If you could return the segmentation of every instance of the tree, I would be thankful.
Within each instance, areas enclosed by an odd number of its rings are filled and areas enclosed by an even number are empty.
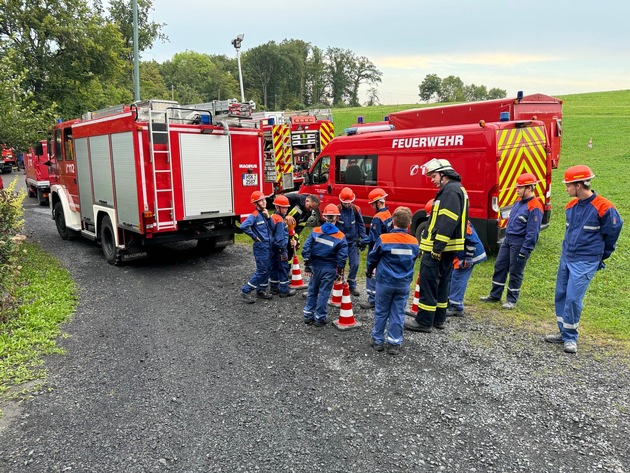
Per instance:
[[[326,64],[324,58],[324,51],[317,47],[312,47],[306,63],[306,103],[312,105],[327,104],[326,89],[327,91]]]
[[[382,74],[368,58],[361,56],[363,57],[354,57],[348,69],[349,79],[349,85],[350,89],[349,94],[349,106],[360,106],[358,95],[359,93],[359,88],[362,83],[366,83],[372,86],[382,81]]]
[[[487,89],[485,85],[476,86],[475,84],[471,84],[464,87],[464,99],[467,101],[477,101],[486,100],[488,95]]]
[[[167,88],[163,77],[161,73],[161,66],[155,61],[144,61],[139,64],[140,72],[140,83],[141,99],[147,100],[152,99],[158,99],[167,100],[171,99],[171,91]]]
[[[487,95],[487,99],[498,99],[507,97],[507,93],[506,90],[497,88],[493,88],[489,90]]]
[[[427,103],[438,98],[442,91],[442,79],[435,74],[428,74],[423,81],[419,86],[419,96],[421,100]]]
[[[329,90],[329,95],[332,101],[334,107],[344,106],[348,97],[351,87],[350,72],[354,59],[354,54],[349,50],[343,50],[339,48],[333,48],[329,47],[326,52],[326,71],[328,76]]]
[[[262,99],[263,107],[267,109],[277,107],[279,102],[283,101],[282,91],[285,78],[290,75],[291,62],[275,42],[271,41],[263,45],[258,46],[249,50],[243,54],[242,62],[245,88],[251,87],[259,90]]]
[[[452,75],[447,77],[442,80],[442,85],[441,92],[439,96],[440,102],[456,102],[464,100],[464,84],[462,80],[458,77]]]
[[[369,107],[369,106],[373,106],[380,105],[380,103],[378,95],[378,91],[375,87],[371,87],[368,91],[368,100],[365,105]]]

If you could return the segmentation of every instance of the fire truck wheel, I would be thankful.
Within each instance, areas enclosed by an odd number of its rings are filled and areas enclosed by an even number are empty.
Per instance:
[[[54,207],[54,218],[58,232],[63,240],[70,240],[76,237],[76,233],[72,230],[68,229],[65,222],[65,218],[61,202],[57,202]]]
[[[35,197],[35,193],[33,191],[31,186],[27,183],[26,185],[28,193],[28,197]]]
[[[416,229],[415,236],[418,241],[419,243],[422,237],[422,234],[427,227],[428,225],[428,221],[425,221],[418,225],[418,226]]]
[[[114,229],[110,217],[106,215],[102,220],[100,236],[102,251],[105,258],[108,263],[114,265],[118,264],[120,260],[118,249],[116,247]]]
[[[39,189],[37,189],[37,195],[36,195],[38,202],[40,206],[43,206],[48,204],[48,200],[47,198],[42,196],[42,191]]]

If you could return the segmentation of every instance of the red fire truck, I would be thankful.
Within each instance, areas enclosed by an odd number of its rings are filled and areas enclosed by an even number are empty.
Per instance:
[[[264,179],[264,191],[266,195],[297,190],[302,184],[304,180],[304,174],[313,162],[315,158],[334,136],[334,127],[330,110],[311,110],[303,112],[261,112],[252,114],[253,125],[263,131],[264,141],[265,170]]]
[[[525,96],[520,91],[515,98],[509,98],[493,100],[407,110],[393,113],[389,115],[389,122],[394,126],[396,130],[477,123],[481,120],[492,122],[502,120],[541,120],[546,126],[548,143],[551,151],[551,160],[552,168],[557,168],[560,159],[562,132],[562,100],[548,95],[536,94]]]
[[[536,194],[544,204],[545,211],[543,225],[547,227],[551,212],[550,199],[551,171],[550,149],[547,143],[544,122],[531,121],[481,122],[477,124],[389,131],[390,124],[379,124],[371,133],[366,126],[352,135],[336,137],[328,144],[307,174],[305,182],[299,192],[303,194],[316,194],[321,198],[321,208],[330,203],[339,204],[338,197],[343,187],[349,186],[356,195],[355,204],[359,206],[368,224],[374,212],[367,200],[368,193],[377,186],[388,194],[387,205],[392,211],[399,206],[407,206],[413,211],[411,230],[419,238],[422,224],[426,219],[424,204],[436,195],[437,190],[428,178],[421,175],[421,166],[433,158],[447,159],[461,176],[470,200],[469,217],[485,245],[494,249],[504,234],[508,216],[517,196],[515,185],[517,177],[524,172],[534,173],[540,181],[536,188]]]
[[[50,189],[47,142],[43,140],[36,150],[31,148],[28,153],[24,153],[25,177],[25,182],[29,197],[37,197],[38,201],[40,205],[48,205]]]
[[[228,120],[218,121],[210,112],[180,105],[176,102],[152,100],[130,105],[124,105],[86,114],[83,118],[59,123],[54,128],[51,152],[50,179],[51,183],[50,206],[60,237],[66,240],[79,235],[100,243],[106,260],[113,264],[145,254],[148,247],[156,244],[195,239],[201,247],[208,250],[218,250],[233,243],[240,215],[251,213],[250,195],[253,190],[262,190],[262,135],[259,130],[231,127]]]
[[[3,173],[11,173],[14,166],[16,166],[16,158],[15,153],[13,149],[2,145],[1,155],[2,159],[0,163],[0,171]]]

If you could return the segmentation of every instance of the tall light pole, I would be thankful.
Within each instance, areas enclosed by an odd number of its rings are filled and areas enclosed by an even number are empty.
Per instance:
[[[242,73],[240,58],[240,52],[241,44],[244,38],[244,34],[239,34],[233,41],[232,39],[232,44],[235,48],[237,53],[237,58],[239,74],[239,79],[241,95],[241,100],[243,104],[245,102]]]
[[[134,61],[134,99],[136,102],[140,100],[139,69],[138,46],[138,11],[137,0],[133,0],[132,4],[133,6],[133,39]]]

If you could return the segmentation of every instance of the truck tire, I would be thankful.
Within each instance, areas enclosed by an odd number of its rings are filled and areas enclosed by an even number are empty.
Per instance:
[[[107,214],[103,219],[101,225],[100,236],[102,251],[105,258],[108,263],[114,265],[118,265],[120,262],[120,256],[118,248],[116,246],[114,229],[110,218]]]
[[[35,193],[33,191],[32,186],[29,185],[28,182],[25,181],[28,194],[28,197],[35,197]]]
[[[47,205],[49,199],[42,197],[42,193],[41,189],[37,189],[37,197],[36,195],[39,205],[42,206]]]
[[[61,202],[57,202],[54,207],[54,211],[53,212],[56,225],[59,234],[63,240],[71,240],[75,238],[77,234],[74,230],[68,229],[65,222],[65,218]]]
[[[422,234],[427,227],[428,225],[428,221],[424,221],[418,225],[415,232],[415,236],[419,243],[420,243],[422,235]]]

